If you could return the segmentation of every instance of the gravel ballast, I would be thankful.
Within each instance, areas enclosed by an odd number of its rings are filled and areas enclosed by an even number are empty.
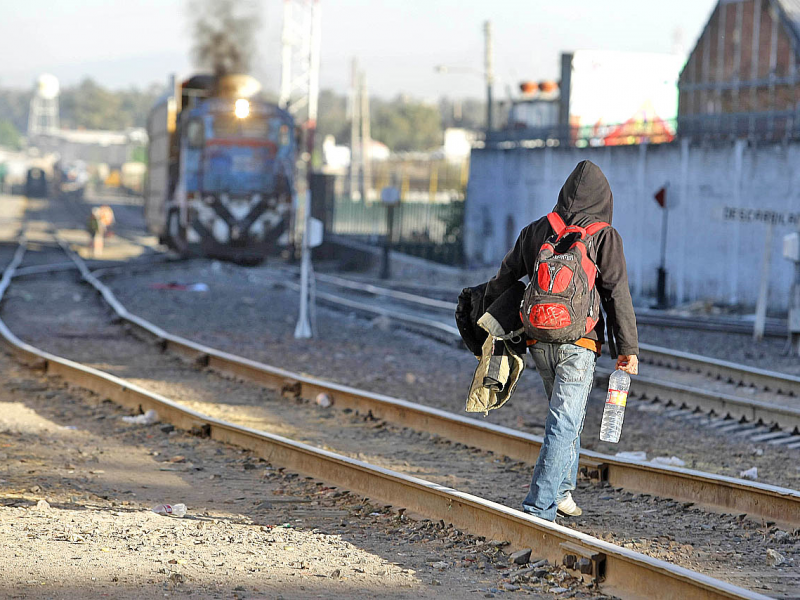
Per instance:
[[[15,283],[2,314],[24,340],[55,353],[107,370],[212,416],[289,437],[517,507],[528,483],[530,466],[498,458],[494,455],[371,419],[370,415],[358,415],[287,399],[254,384],[220,376],[169,355],[161,355],[155,345],[125,334],[123,327],[113,324],[99,298],[94,293],[75,302],[77,286],[73,274]],[[782,590],[789,584],[774,570],[760,568],[761,559],[778,538],[789,541],[788,558],[793,561],[796,539],[775,528],[762,535],[759,523],[704,512],[684,504],[582,483],[575,496],[585,510],[583,517],[567,523],[585,532],[729,581],[731,572],[742,574],[735,582],[749,587]],[[362,350],[351,359],[361,361],[360,374],[373,358]],[[183,292],[180,298],[200,298],[213,292]],[[414,388],[416,374],[403,376],[403,386]],[[732,548],[722,559],[716,548]],[[207,266],[210,271],[226,272],[224,267]],[[386,336],[400,336],[395,332],[379,332]],[[157,292],[174,292],[178,290],[152,289]],[[401,358],[380,362],[391,365]],[[33,305],[23,298],[38,298]],[[363,327],[356,319],[351,328]],[[705,531],[699,540],[697,531]]]

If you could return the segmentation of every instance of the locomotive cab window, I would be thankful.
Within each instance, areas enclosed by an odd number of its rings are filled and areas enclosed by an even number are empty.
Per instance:
[[[214,135],[218,138],[264,138],[268,133],[268,121],[262,117],[251,114],[245,118],[239,118],[232,114],[218,114],[214,116]]]
[[[191,119],[187,126],[187,139],[190,148],[202,148],[204,140],[203,123],[201,119]]]

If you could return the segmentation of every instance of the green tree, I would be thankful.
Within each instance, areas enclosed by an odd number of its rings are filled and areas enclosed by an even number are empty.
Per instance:
[[[32,96],[32,91],[27,91],[12,89],[4,89],[0,88],[0,119],[4,119],[10,121],[18,131],[26,131],[27,127],[28,112],[30,100]]]
[[[10,120],[5,120],[0,120],[0,147],[4,147],[16,150],[20,149],[22,145],[19,131]]]
[[[349,143],[350,137],[350,122],[347,113],[347,98],[343,95],[336,94],[334,91],[327,89],[321,91],[319,96],[318,111],[317,140],[320,145],[327,135],[333,135],[338,143]]]
[[[389,102],[379,100],[371,102],[372,115],[371,132],[373,138],[382,142],[394,151],[421,151],[430,150],[441,146],[442,142],[441,116],[438,107],[410,99],[402,95]]]
[[[64,89],[60,97],[61,121],[63,126],[73,128],[100,129],[118,129],[130,126],[121,111],[122,103],[120,96],[100,86],[91,79],[86,78],[77,87]]]

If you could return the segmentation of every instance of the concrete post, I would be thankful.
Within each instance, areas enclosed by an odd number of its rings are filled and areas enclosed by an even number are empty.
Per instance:
[[[688,196],[688,187],[690,156],[690,140],[684,137],[681,141],[679,195],[678,197],[683,209],[680,213],[684,229],[688,225],[690,217],[688,215],[692,212],[694,207],[689,203]],[[688,276],[686,263],[687,247],[688,241],[686,236],[681,236],[681,240],[680,253],[678,259],[678,273],[673,273],[673,277],[677,284],[676,288],[677,302],[681,303],[686,301],[689,295],[688,288]]]
[[[739,299],[738,294],[739,283],[740,255],[740,224],[738,220],[733,223],[730,250],[731,260],[729,302],[733,305],[737,304]],[[739,139],[735,141],[734,150],[733,189],[732,195],[735,207],[741,207],[741,197],[743,161],[743,156],[746,143],[747,140]]]
[[[644,217],[646,204],[645,178],[646,170],[647,144],[643,143],[639,146],[638,153],[636,187],[636,197],[634,213],[635,225],[635,246],[638,250],[635,256],[633,284],[634,284],[634,294],[639,297],[642,297],[644,292],[643,286],[645,253],[643,253],[645,221]]]

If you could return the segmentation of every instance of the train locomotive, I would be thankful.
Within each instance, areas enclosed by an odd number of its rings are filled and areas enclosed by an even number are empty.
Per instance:
[[[145,219],[149,230],[181,254],[214,257],[244,262],[256,262],[290,244],[297,144],[293,117],[277,105],[254,98],[261,87],[256,80],[246,75],[196,75],[176,86],[156,103],[148,118],[148,175],[144,192]]]

